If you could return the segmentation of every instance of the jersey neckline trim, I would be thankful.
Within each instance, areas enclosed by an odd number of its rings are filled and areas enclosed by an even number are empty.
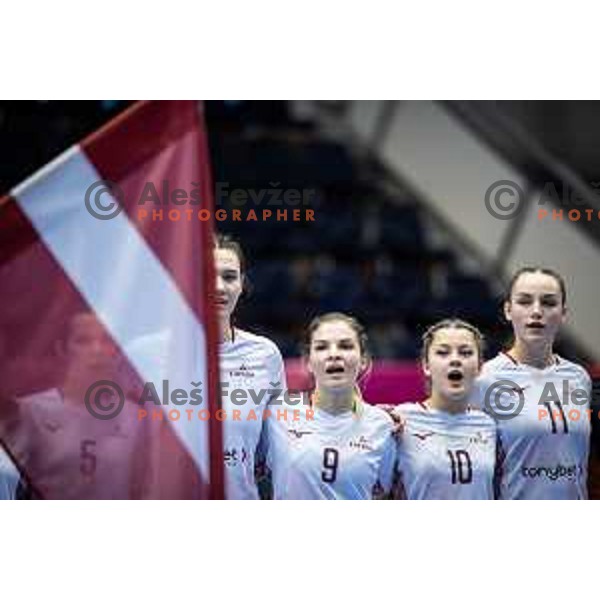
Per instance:
[[[542,371],[546,370],[552,367],[558,366],[561,362],[560,357],[556,354],[552,354],[553,363],[541,369],[526,364],[518,361],[511,355],[506,351],[500,351],[500,354],[503,355],[511,361],[514,365],[529,368],[531,368]]]

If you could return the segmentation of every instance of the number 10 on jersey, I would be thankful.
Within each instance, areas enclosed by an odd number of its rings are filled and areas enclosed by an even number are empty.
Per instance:
[[[463,450],[458,450],[454,451],[448,450],[447,453],[450,459],[451,477],[452,484],[468,484],[472,482],[472,466],[470,457],[467,451]]]

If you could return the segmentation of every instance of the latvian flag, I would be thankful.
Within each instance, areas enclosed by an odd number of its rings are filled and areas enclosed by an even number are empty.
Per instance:
[[[210,409],[216,400],[217,381],[216,328],[212,313],[213,276],[211,223],[197,219],[173,218],[173,211],[186,211],[185,201],[172,202],[172,190],[196,190],[204,208],[213,210],[206,137],[198,102],[142,102],[134,105],[109,124],[57,158],[0,200],[0,345],[5,348],[0,364],[0,453],[18,472],[20,487],[43,499],[80,498],[218,498],[223,496],[221,434],[218,421],[198,419],[198,409]],[[140,197],[156,193],[171,218],[138,220]]]

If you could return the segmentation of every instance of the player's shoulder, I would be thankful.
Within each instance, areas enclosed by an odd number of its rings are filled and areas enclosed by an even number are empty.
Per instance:
[[[426,411],[423,406],[422,402],[403,402],[396,407],[393,412],[399,416],[406,417],[411,416],[417,414],[424,414]]]
[[[237,328],[234,331],[233,348],[238,352],[248,354],[261,355],[266,358],[273,357],[280,357],[281,353],[277,345],[268,337]]]
[[[48,406],[60,403],[61,405],[63,400],[61,392],[56,388],[52,388],[38,392],[25,396],[19,397],[17,400],[21,406]]]
[[[591,385],[591,377],[587,370],[581,365],[556,355],[556,362],[555,369],[557,373],[568,375],[581,380],[587,385]]]
[[[267,413],[263,416],[266,428],[272,432],[276,431],[282,433],[292,431],[296,431],[298,427],[311,427],[315,420],[315,409],[311,406],[302,403],[295,406],[267,406]]]
[[[509,370],[519,370],[519,365],[510,356],[503,352],[499,352],[495,357],[485,362],[484,363],[481,370],[481,375],[483,376],[494,373],[498,371]]]
[[[376,405],[374,405],[364,402],[363,405],[363,417],[370,420],[374,422],[389,423],[393,423],[392,417],[384,410]]]
[[[365,402],[363,404],[362,420],[366,422],[375,430],[389,432],[391,433],[394,427],[394,422],[391,416],[383,409]]]
[[[468,410],[465,414],[466,419],[478,427],[493,429],[495,430],[497,427],[496,421],[487,413],[480,408],[479,407],[470,405]]]
[[[39,419],[44,420],[50,416],[60,414],[64,409],[63,394],[56,388],[52,388],[24,396],[22,396],[16,399],[19,413],[24,421],[37,422]]]
[[[410,422],[418,424],[446,423],[448,416],[446,413],[429,409],[421,402],[408,402],[400,404],[395,410],[394,413]],[[477,406],[469,405],[467,412],[456,415],[457,420],[456,424],[460,423],[468,427],[475,427],[481,429],[496,429],[496,424],[493,418],[491,417]]]

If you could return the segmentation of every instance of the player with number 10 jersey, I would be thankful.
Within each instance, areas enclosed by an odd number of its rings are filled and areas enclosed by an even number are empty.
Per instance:
[[[481,364],[481,335],[477,329],[463,321],[448,319],[433,325],[424,335],[422,365],[430,385],[430,395],[424,402],[403,404],[394,411],[394,416],[402,422],[402,431],[398,443],[398,488],[402,499],[494,499],[497,468],[499,462],[496,426],[493,419],[480,410],[470,407],[467,401]]]

